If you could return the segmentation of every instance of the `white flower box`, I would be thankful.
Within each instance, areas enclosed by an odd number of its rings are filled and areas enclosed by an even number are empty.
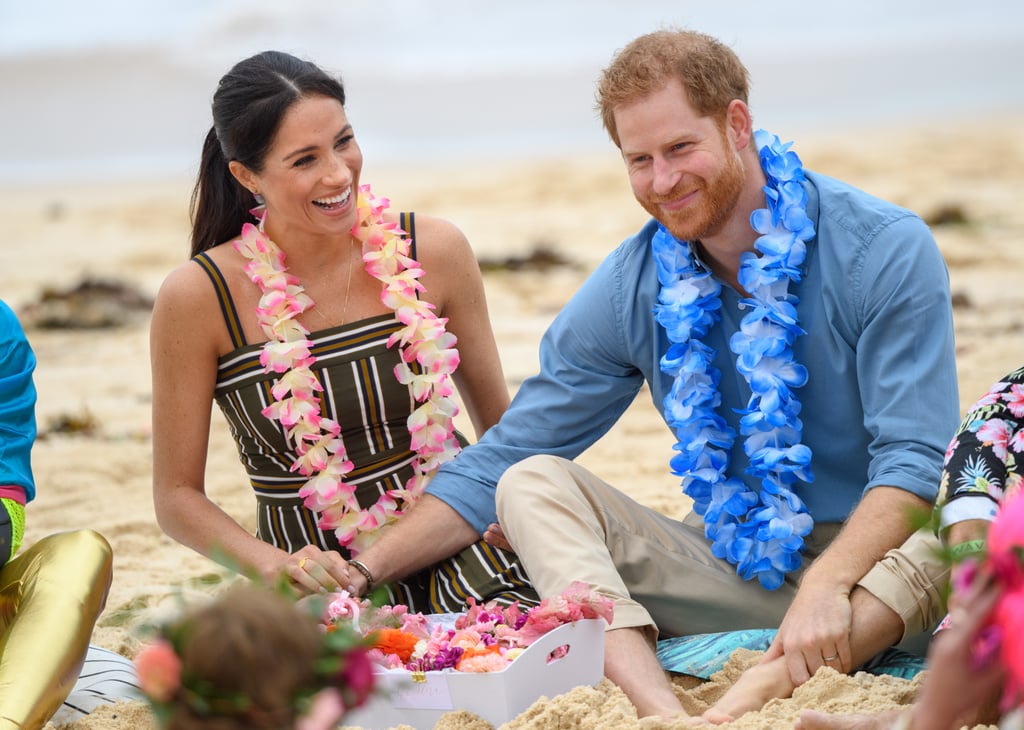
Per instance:
[[[516,717],[542,696],[553,697],[580,685],[596,685],[603,678],[605,620],[587,619],[559,627],[542,636],[501,672],[472,673],[449,670],[424,672],[422,682],[414,682],[412,672],[379,668],[375,673],[377,683],[374,695],[364,706],[345,714],[342,727],[360,727],[366,730],[385,730],[404,724],[420,730],[431,730],[443,714],[455,710],[467,710],[478,715],[496,727]],[[568,652],[560,658],[549,660],[550,654],[563,645],[568,647]]]

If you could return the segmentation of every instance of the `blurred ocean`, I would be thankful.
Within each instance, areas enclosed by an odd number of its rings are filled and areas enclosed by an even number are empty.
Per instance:
[[[695,28],[714,34],[734,47],[752,72],[755,122],[787,139],[808,133],[977,116],[1024,109],[1024,3],[1014,0],[865,0],[841,3],[788,0],[755,3],[736,0],[519,0],[499,4],[461,0],[45,0],[32,3],[0,0],[0,183],[39,184],[193,174],[201,140],[209,126],[209,101],[218,78],[238,59],[267,48],[291,51],[343,76],[349,96],[348,111],[369,164],[485,162],[610,150],[593,108],[593,82],[615,51],[637,35],[668,24]]]

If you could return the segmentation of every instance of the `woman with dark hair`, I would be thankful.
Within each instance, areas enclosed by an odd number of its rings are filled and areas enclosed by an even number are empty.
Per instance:
[[[394,214],[361,183],[362,155],[346,113],[343,85],[313,64],[281,52],[264,52],[239,63],[220,80],[212,105],[214,124],[206,139],[193,199],[192,258],[168,276],[157,297],[151,327],[155,508],[161,527],[177,540],[236,569],[273,580],[283,575],[305,593],[348,588],[360,594],[396,576],[374,574],[355,557],[415,504],[417,510],[436,499],[421,493],[435,470],[467,442],[453,427],[455,384],[478,437],[498,420],[510,402],[489,321],[479,267],[464,235],[448,221],[410,213]],[[442,561],[389,586],[391,600],[421,611],[461,611],[468,596],[509,602],[536,600],[514,555],[479,542]],[[206,494],[204,475],[209,440],[211,399],[226,417],[258,502],[255,537]],[[444,544],[453,519],[441,519],[431,539]],[[427,510],[448,510],[440,501]]]

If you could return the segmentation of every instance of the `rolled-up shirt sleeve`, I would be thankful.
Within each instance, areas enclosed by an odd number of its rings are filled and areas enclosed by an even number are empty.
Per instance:
[[[857,346],[857,369],[864,412],[864,426],[870,435],[867,489],[884,485],[905,489],[928,501],[936,500],[942,457],[959,417],[952,313],[946,265],[927,226],[916,216],[907,215],[886,224],[863,250],[860,273],[854,280],[854,293],[863,328]]]

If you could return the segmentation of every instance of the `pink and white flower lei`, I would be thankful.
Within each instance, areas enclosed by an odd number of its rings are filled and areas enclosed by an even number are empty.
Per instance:
[[[409,256],[410,244],[399,224],[383,220],[389,199],[373,197],[368,184],[360,187],[353,237],[362,242],[362,256],[367,273],[382,282],[381,300],[404,326],[390,337],[386,346],[400,345],[401,362],[393,369],[398,382],[409,386],[417,406],[408,418],[414,474],[403,488],[386,491],[371,507],[361,510],[355,495],[356,487],[343,479],[355,467],[347,455],[339,423],[321,415],[321,399],[316,394],[324,389],[312,370],[315,360],[307,330],[296,318],[316,305],[296,278],[287,272],[284,252],[261,230],[265,211],[256,208],[261,226],[245,223],[234,247],[249,260],[244,269],[262,293],[256,312],[262,331],[268,338],[259,359],[266,372],[281,374],[271,389],[274,401],[261,412],[266,417],[280,422],[297,455],[291,468],[309,479],[299,491],[306,507],[318,514],[319,528],[333,531],[341,544],[355,554],[370,544],[380,528],[396,520],[420,495],[438,467],[456,455],[461,448],[454,434],[453,417],[459,412],[453,394],[451,377],[460,362],[455,336],[445,330],[447,319],[435,316],[432,304],[420,299],[422,268]]]

